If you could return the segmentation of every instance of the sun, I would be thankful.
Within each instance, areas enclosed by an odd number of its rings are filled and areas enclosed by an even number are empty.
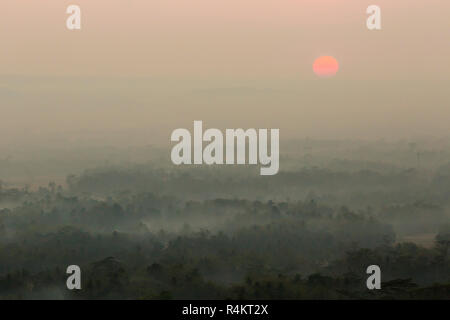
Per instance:
[[[335,76],[339,69],[339,64],[338,62],[334,57],[330,56],[321,56],[314,61],[313,66],[313,72],[320,77],[330,77]]]

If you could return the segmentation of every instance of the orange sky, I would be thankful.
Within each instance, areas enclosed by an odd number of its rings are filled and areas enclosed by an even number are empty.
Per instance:
[[[159,75],[177,74],[208,75],[217,73],[240,74],[271,74],[285,76],[309,67],[313,59],[320,55],[330,54],[344,60],[346,67],[367,73],[377,73],[382,62],[390,67],[381,69],[385,72],[395,68],[407,73],[411,66],[423,72],[433,72],[446,66],[435,59],[428,59],[426,67],[423,62],[424,55],[445,57],[449,52],[449,44],[437,35],[441,34],[448,40],[449,30],[448,13],[450,9],[450,3],[435,0],[397,1],[375,0],[383,9],[383,32],[369,34],[365,28],[365,8],[374,1],[349,0],[345,1],[329,0],[233,0],[221,1],[199,0],[190,1],[172,0],[159,1],[115,0],[85,0],[57,1],[3,0],[0,5],[3,45],[1,74],[24,74]],[[76,32],[65,30],[65,8],[72,3],[80,4],[83,15],[83,30]],[[389,57],[388,61],[376,58],[381,54]]]
[[[191,1],[85,0],[1,0],[0,34],[2,46],[0,64],[0,84],[1,110],[11,121],[1,127],[0,132],[17,138],[29,133],[56,132],[74,139],[79,132],[122,130],[126,132],[152,129],[163,141],[175,127],[190,126],[193,120],[204,120],[206,126],[227,127],[276,127],[282,129],[281,136],[296,137],[312,136],[325,137],[391,137],[430,134],[441,136],[448,133],[449,106],[450,50],[450,2],[435,0],[346,0],[195,0]],[[340,65],[338,75],[330,79],[319,79],[312,71],[312,62],[322,54],[336,57]],[[65,27],[66,7],[70,4],[79,4],[82,10],[82,31],[68,31]],[[366,30],[366,7],[377,3],[382,9],[382,31]]]

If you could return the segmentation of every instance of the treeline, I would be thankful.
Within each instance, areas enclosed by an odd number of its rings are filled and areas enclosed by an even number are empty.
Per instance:
[[[133,238],[119,234],[101,237],[93,237],[73,231],[72,236],[55,237],[68,243],[53,253],[48,252],[49,247],[37,252],[23,252],[29,255],[28,260],[35,264],[39,262],[48,266],[40,271],[29,271],[34,267],[23,264],[0,276],[0,298],[5,299],[21,298],[26,299],[42,298],[55,299],[377,299],[381,298],[398,299],[450,299],[449,261],[443,254],[442,248],[424,249],[411,244],[379,247],[372,249],[355,249],[350,251],[341,259],[335,261],[313,273],[290,272],[265,260],[271,253],[255,253],[230,245],[230,241],[223,236],[192,235],[175,239],[163,247],[153,238]],[[78,260],[82,269],[82,291],[68,291],[65,287],[65,266]],[[366,275],[364,271],[368,263],[379,263],[383,271],[382,291],[370,291],[365,287]],[[49,266],[46,256],[58,256],[60,262]],[[95,250],[102,250],[96,254],[107,256],[96,260]]]
[[[424,248],[411,243],[397,243],[394,228],[382,218],[407,219],[411,208],[417,208],[416,216],[425,212],[445,215],[442,207],[419,203],[412,206],[390,206],[384,217],[370,208],[355,211],[345,206],[330,206],[313,199],[301,201],[265,201],[238,199],[189,200],[157,193],[124,191],[103,196],[77,192],[51,184],[36,191],[21,190],[18,205],[0,210],[0,298],[65,298],[178,299],[189,298],[288,299],[317,298],[321,299],[384,298],[449,298],[450,268],[449,248],[450,228],[443,227],[432,248]],[[365,289],[366,268],[373,263],[381,266],[386,289],[376,294]],[[83,271],[83,290],[71,293],[65,287],[65,269],[72,264],[79,265]],[[2,194],[10,194],[11,190],[3,189]]]
[[[329,204],[340,205],[347,203],[354,207],[377,206],[408,202],[424,201],[436,203],[443,206],[449,205],[450,185],[450,171],[447,166],[443,166],[434,171],[411,168],[395,168],[384,169],[334,170],[324,167],[305,167],[297,169],[283,170],[269,180],[257,174],[257,168],[250,166],[243,168],[230,167],[220,168],[216,167],[196,168],[159,168],[149,165],[135,165],[127,167],[112,167],[92,169],[78,175],[70,175],[67,179],[67,185],[73,194],[90,194],[102,197],[121,194],[125,192],[134,193],[148,192],[163,195],[173,196],[185,200],[209,200],[219,198],[235,198],[268,201],[303,200],[307,197],[318,199]]]
[[[450,299],[450,263],[449,166],[442,166],[435,170],[422,170],[379,165],[335,164],[333,168],[303,167],[297,169],[292,165],[269,180],[258,175],[257,168],[164,168],[151,165],[109,166],[68,176],[66,185],[50,184],[36,188],[14,187],[0,182],[0,298],[107,299],[397,299]],[[366,268],[373,264],[380,265],[382,272],[382,291],[368,291],[366,285]],[[82,268],[82,291],[69,291],[66,287],[66,267],[75,264]],[[432,239],[425,245],[416,239]]]

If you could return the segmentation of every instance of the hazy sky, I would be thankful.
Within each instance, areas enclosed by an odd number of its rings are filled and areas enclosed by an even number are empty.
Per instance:
[[[203,120],[206,127],[230,128],[280,128],[281,138],[305,137],[330,138],[406,138],[420,136],[449,136],[450,102],[450,1],[442,0],[192,0],[82,0],[62,1],[1,0],[0,5],[0,109],[2,116],[0,143],[68,141],[72,142],[169,143],[170,132],[179,127],[192,128],[193,120]],[[339,61],[340,69],[335,78],[319,79],[311,70],[314,59],[322,55],[332,55]],[[66,30],[66,9],[69,4],[78,4],[82,11],[82,31]],[[373,3],[382,8],[382,31],[369,31],[366,27],[366,8]]]

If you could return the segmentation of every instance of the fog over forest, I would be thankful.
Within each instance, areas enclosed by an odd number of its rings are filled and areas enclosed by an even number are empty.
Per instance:
[[[0,299],[450,299],[450,89],[450,0],[378,0],[374,3],[360,0],[303,0],[299,1],[259,0],[186,1],[98,0],[21,1],[0,0],[0,115]],[[256,165],[173,165],[171,134],[179,128],[193,132],[194,121],[201,121],[205,129],[279,130],[279,172],[270,176],[261,175],[262,160]],[[381,290],[368,290],[366,269],[373,264],[381,267]],[[66,284],[70,264],[81,267],[81,290],[69,290]]]
[[[283,141],[281,145],[280,172],[274,176],[260,176],[258,166],[174,166],[169,160],[170,149],[155,146],[131,147],[53,147],[19,150],[10,149],[0,160],[0,298],[103,299],[113,298],[134,299],[196,298],[327,299],[381,298],[408,299],[449,299],[450,267],[449,247],[450,241],[450,140],[396,141],[303,140]],[[65,287],[65,269],[74,263],[83,269],[83,291],[68,291]],[[366,267],[373,264],[380,265],[384,290],[374,292],[366,289]]]

